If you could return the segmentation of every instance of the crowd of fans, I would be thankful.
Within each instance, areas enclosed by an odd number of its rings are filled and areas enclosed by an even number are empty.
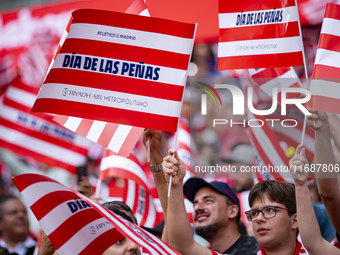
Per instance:
[[[338,173],[317,173],[311,178],[304,169],[309,163],[305,155],[303,146],[298,146],[290,160],[291,171],[295,184],[272,180],[258,182],[253,173],[207,174],[201,175],[193,171],[193,165],[205,166],[218,164],[234,166],[237,170],[242,166],[252,166],[252,148],[245,129],[241,126],[230,127],[209,125],[212,119],[233,119],[231,95],[227,94],[221,95],[222,105],[216,108],[211,101],[207,108],[209,112],[205,117],[200,114],[200,94],[195,86],[201,82],[211,85],[235,80],[230,78],[247,77],[247,72],[243,70],[216,72],[216,44],[197,44],[194,49],[182,111],[182,119],[190,122],[192,139],[191,150],[192,174],[198,176],[185,180],[186,168],[183,160],[174,147],[172,134],[154,130],[145,130],[141,141],[150,152],[150,166],[161,166],[149,175],[155,185],[163,212],[164,222],[154,229],[144,228],[158,235],[182,254],[255,254],[339,254],[337,233],[340,233],[340,223],[338,219],[340,204]],[[95,196],[93,188],[98,171],[98,165],[92,158],[87,163],[88,177],[83,177],[77,184],[77,178],[66,171],[26,160],[5,150],[0,150],[0,158],[3,165],[0,183],[0,254],[33,254],[39,232],[38,225],[34,218],[28,214],[19,194],[11,183],[10,176],[31,172],[43,173],[80,192],[97,202],[102,203],[102,198]],[[315,153],[314,164],[334,165],[339,162],[340,138],[338,131],[340,122],[336,115],[312,110],[307,124],[315,131]],[[141,249],[127,237],[111,246],[104,254],[141,254]],[[102,205],[137,225],[138,223],[130,208],[125,203],[111,201]],[[55,253],[55,249],[43,232],[38,255],[47,255]],[[188,216],[184,197],[192,203],[193,211],[191,224]],[[315,47],[309,47],[308,60],[315,58]],[[205,238],[197,243],[195,234]],[[308,44],[315,39],[307,37],[304,42]],[[166,195],[171,184],[171,197]],[[302,77],[301,69],[295,71]],[[121,180],[116,178],[115,183],[119,184]],[[173,177],[170,185],[169,175]],[[190,100],[187,96],[190,90]]]

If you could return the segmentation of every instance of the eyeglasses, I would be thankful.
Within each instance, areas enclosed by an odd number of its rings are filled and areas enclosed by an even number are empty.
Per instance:
[[[294,213],[294,212],[286,208],[284,208],[277,206],[266,206],[260,210],[254,209],[245,212],[245,213],[248,220],[250,222],[254,221],[258,216],[260,212],[261,212],[264,218],[267,219],[274,218],[276,215],[276,210],[279,209],[285,210],[290,212]]]

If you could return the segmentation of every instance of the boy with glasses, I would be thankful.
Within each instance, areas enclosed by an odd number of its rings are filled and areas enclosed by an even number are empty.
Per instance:
[[[272,180],[268,180],[257,183],[251,190],[249,194],[249,203],[251,210],[246,212],[247,219],[252,223],[255,238],[260,245],[260,249],[257,254],[260,255],[280,254],[289,255],[308,254],[304,247],[302,245],[297,239],[298,227],[296,209],[295,189],[294,184]]]

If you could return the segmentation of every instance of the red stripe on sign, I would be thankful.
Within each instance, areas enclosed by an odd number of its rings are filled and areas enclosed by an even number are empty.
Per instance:
[[[144,236],[148,236],[151,240],[150,236],[147,231],[145,231],[137,226],[133,228],[126,224],[127,220],[123,218],[118,217],[111,212],[110,213],[112,215],[110,218],[116,227],[122,231],[125,231],[127,239],[128,238],[133,239],[137,236],[137,237]],[[168,250],[171,250],[171,253],[180,254],[177,252],[169,246],[167,244],[163,243],[166,247],[163,248],[162,246],[154,242],[149,242],[148,244],[154,249],[160,253],[158,254],[170,254]],[[118,224],[119,223],[124,225],[122,226],[125,226],[127,230],[122,229]],[[144,234],[140,234],[141,231]]]
[[[112,138],[112,137],[116,131],[119,125],[120,124],[110,123],[106,123],[106,124],[97,142],[99,144],[105,147],[107,147],[109,144]]]
[[[66,122],[69,118],[68,116],[58,115],[57,115],[53,117],[53,121],[54,121],[62,126],[64,126]]]
[[[336,52],[340,52],[340,37],[338,36],[333,35],[329,34],[321,34],[320,37],[319,42],[318,49],[324,49]]]
[[[3,104],[10,107],[15,109],[16,110],[22,111],[26,113],[30,113],[31,109],[31,107],[28,107],[22,104],[12,100],[5,96],[3,97],[4,101],[3,99]]]
[[[190,154],[190,147],[189,146],[185,144],[180,142],[179,144],[178,142],[177,149],[178,150],[183,149],[184,150]]]
[[[78,23],[88,23],[130,29],[169,35],[174,36],[191,39],[194,37],[195,24],[191,24],[157,18],[153,18],[129,14],[109,11],[97,10],[81,9],[83,10],[77,10],[72,13],[73,19],[73,24]],[[105,30],[105,26],[101,29]]]
[[[238,1],[233,1],[219,0],[219,13],[243,12],[252,11],[266,10],[270,10],[276,8],[281,8],[286,7],[295,6],[295,0],[281,0],[259,1],[246,0]]]
[[[147,64],[179,69],[186,70],[189,62],[190,54],[183,54],[171,52],[128,45],[118,44],[115,43],[73,38],[71,38],[66,40],[60,52],[61,53],[73,53],[108,58],[114,59],[134,62],[138,63],[142,62]]]
[[[54,62],[61,49],[61,46],[59,45],[58,44],[57,49],[53,58],[53,60]]]
[[[140,137],[144,130],[139,128],[133,127],[130,131],[124,143],[120,149],[118,153],[118,154],[123,155],[129,155],[133,149],[135,145],[136,145],[135,140],[136,137]]]
[[[103,73],[97,73],[71,69],[51,69],[51,70],[45,81],[45,84],[50,83],[57,83],[64,84],[79,85],[83,87],[87,87],[107,90],[139,95],[176,101],[181,101],[184,88],[184,86],[161,83],[148,80],[134,78],[122,76],[110,75]]]
[[[49,156],[43,153],[40,153],[30,149],[28,149],[24,147],[20,144],[19,145],[14,142],[16,141],[12,141],[2,140],[1,145],[3,147],[13,151],[14,152],[21,155],[31,157],[38,161],[39,161],[51,166],[56,166],[64,169],[68,171],[73,174],[76,174],[76,166],[74,161],[72,164],[72,159],[70,163],[69,163],[60,158],[60,160]],[[63,148],[61,149],[68,150],[72,150],[69,145],[69,147],[67,148]],[[24,136],[30,136],[30,135],[24,132],[22,132]],[[85,161],[85,155],[83,155],[84,159],[84,163]],[[2,122],[2,119],[0,119],[0,122]],[[11,137],[8,138],[12,139]],[[76,163],[79,164],[79,162]]]
[[[169,132],[176,132],[177,127],[178,117],[172,117],[140,112],[127,110],[108,107],[75,102],[61,100],[48,98],[48,99],[41,98],[36,100],[35,104],[32,109],[32,112],[45,112],[78,117],[85,117],[84,114],[86,114],[86,118],[91,119],[95,119],[103,121],[123,124],[127,125],[147,128],[161,130]]]
[[[272,24],[255,26],[241,27],[232,28],[220,29],[220,37],[219,41],[222,42],[238,41],[245,40],[268,39],[275,38],[282,38],[300,36],[299,30],[299,26],[297,21],[294,22],[285,23],[279,24]]]
[[[337,82],[340,83],[340,68],[336,67],[323,65],[319,64],[315,64],[312,77],[314,79],[320,79]]]
[[[275,78],[282,75],[287,72],[291,70],[289,67],[285,67],[287,68],[267,68],[259,72],[252,75],[252,78]]]
[[[12,180],[15,184],[20,192],[21,192],[33,183],[44,182],[48,181],[52,182],[57,183],[56,181],[45,176],[44,175],[27,173],[28,174],[20,175],[16,176],[12,178]],[[26,178],[23,178],[24,177]]]
[[[93,124],[94,121],[92,120],[86,119],[82,119],[81,122],[75,132],[78,134],[82,135],[82,136],[86,137]]]
[[[69,20],[66,28],[65,29],[67,33],[69,33],[72,22],[72,15]]]
[[[329,112],[336,113],[340,114],[340,97],[339,99],[322,96],[312,95],[312,97],[310,101],[314,103],[313,104],[312,109],[314,109]]]
[[[55,230],[48,236],[56,250],[58,249],[64,244],[74,235],[85,226],[93,221],[103,217],[97,212],[97,211],[92,208],[87,208],[89,209],[83,209],[80,211],[76,212],[70,217],[66,220]],[[70,210],[66,204],[65,205],[65,210]],[[103,219],[104,222],[107,219]]]
[[[52,192],[46,195],[40,199],[30,207],[39,222],[46,214],[47,214],[56,207],[61,204],[68,200],[76,199],[80,199],[79,198],[74,192],[70,191],[65,191],[57,190],[59,191]]]
[[[226,57],[222,57],[218,58],[218,65],[217,70],[219,71],[223,70],[236,69],[261,68],[283,67],[292,66],[299,66],[303,65],[303,59],[302,52],[292,52],[288,53],[282,53],[262,55],[250,55],[244,56]]]
[[[35,151],[29,150],[20,146],[15,145],[15,144],[0,140],[1,142],[1,147],[6,148],[18,154],[31,157],[40,162],[42,162],[50,166],[59,167],[65,170],[66,170],[72,174],[76,174],[77,172],[77,166],[71,165],[53,158],[48,157],[44,154],[36,153]],[[84,158],[84,163],[85,161],[85,156]]]
[[[12,86],[21,90],[23,90],[28,93],[32,94],[36,96],[38,94],[39,90],[39,88],[30,86],[25,84],[19,79],[16,80],[12,82],[14,83],[11,83],[11,87]]]
[[[122,178],[127,180],[131,180],[140,185],[146,188],[147,188],[146,183],[138,176],[136,174],[129,171],[123,168],[115,167],[110,167],[108,168],[100,171],[98,179],[103,180],[110,177]],[[128,185],[127,182],[126,185]]]
[[[324,18],[330,18],[340,20],[340,5],[337,4],[327,3],[325,14]]]
[[[31,129],[20,123],[17,124],[13,122],[8,121],[4,119],[1,119],[1,124],[10,128],[14,130],[25,134],[26,135],[37,139],[51,144],[52,145],[61,147],[65,149],[66,150],[72,150],[78,153],[83,155],[87,155],[88,149],[83,147],[78,146],[72,143],[72,141],[76,139],[75,137],[76,135],[72,132],[62,127],[55,125],[57,124],[52,124],[46,123],[44,124],[46,129],[42,126],[41,130],[37,130]],[[53,137],[47,133],[45,134],[41,132],[47,132],[44,130],[48,129],[48,128],[53,129],[58,128],[58,133],[63,133],[61,132],[65,131],[67,139],[62,140],[57,137]],[[34,118],[32,122],[38,119]]]
[[[81,251],[78,255],[98,254],[101,254],[110,247],[110,246],[123,239],[125,237],[116,229],[112,229],[100,235],[100,237],[92,241],[85,249]],[[110,240],[111,243],[108,247],[106,240]]]

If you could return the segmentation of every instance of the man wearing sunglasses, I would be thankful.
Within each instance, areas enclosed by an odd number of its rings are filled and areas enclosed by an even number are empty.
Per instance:
[[[252,224],[254,235],[257,241],[260,245],[260,251],[256,254],[261,255],[280,254],[289,255],[308,254],[303,246],[297,239],[298,227],[296,209],[295,188],[293,184],[289,183],[272,180],[268,180],[257,183],[250,191],[248,199],[251,210],[247,211],[246,214],[247,218]]]

